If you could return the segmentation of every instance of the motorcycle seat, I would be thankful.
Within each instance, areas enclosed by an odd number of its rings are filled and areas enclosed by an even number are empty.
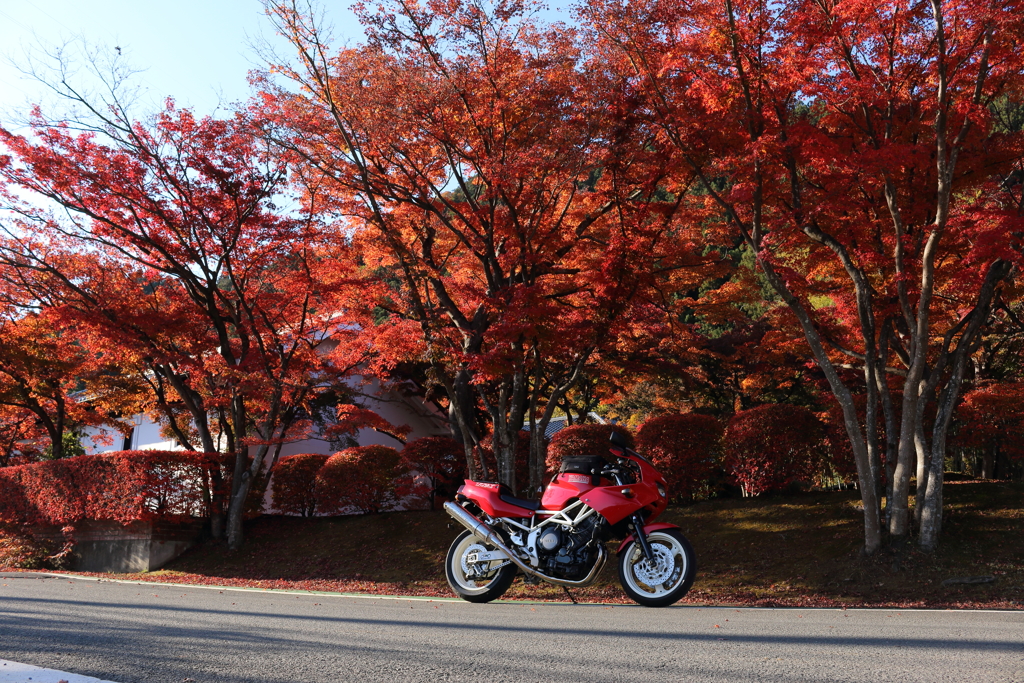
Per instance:
[[[513,496],[511,491],[506,485],[501,485],[499,491],[499,496],[501,500],[507,503],[518,506],[531,511],[537,511],[540,507],[540,501],[524,499]]]

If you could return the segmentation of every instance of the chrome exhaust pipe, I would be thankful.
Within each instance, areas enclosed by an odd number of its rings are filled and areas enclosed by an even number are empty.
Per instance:
[[[483,541],[493,546],[502,552],[521,570],[526,574],[556,585],[571,587],[584,587],[592,584],[603,567],[607,559],[607,552],[603,546],[598,545],[598,557],[590,573],[582,579],[575,581],[551,577],[537,570],[524,562],[514,554],[492,528],[460,506],[452,502],[446,502],[443,506],[445,511],[468,530]]]

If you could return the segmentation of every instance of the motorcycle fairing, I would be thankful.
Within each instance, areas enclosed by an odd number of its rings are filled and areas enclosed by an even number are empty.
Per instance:
[[[614,525],[640,509],[650,506],[659,507],[662,502],[655,486],[641,482],[627,486],[617,485],[596,487],[580,496],[580,500],[601,513],[610,524]]]

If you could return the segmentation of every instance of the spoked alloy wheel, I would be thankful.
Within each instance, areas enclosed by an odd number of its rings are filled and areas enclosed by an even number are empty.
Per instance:
[[[619,557],[619,576],[621,585],[630,598],[643,606],[660,607],[674,604],[686,594],[692,585],[696,571],[696,561],[695,554],[689,542],[677,529],[664,529],[651,532],[647,537],[654,555],[654,563],[645,558],[641,545],[634,540],[625,547]]]
[[[481,554],[496,550],[467,530],[456,538],[449,550],[446,562],[446,573],[448,582],[453,591],[463,599],[471,602],[482,603],[496,599],[506,592],[513,582],[517,572],[517,567],[507,559],[479,559]]]

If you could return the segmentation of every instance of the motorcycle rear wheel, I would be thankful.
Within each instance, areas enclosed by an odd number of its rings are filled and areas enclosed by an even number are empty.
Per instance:
[[[489,560],[482,562],[472,562],[475,553],[482,551],[494,551],[493,547],[485,543],[469,531],[465,531],[457,537],[450,547],[446,561],[446,574],[449,585],[458,596],[467,601],[477,603],[485,603],[496,599],[505,593],[513,582],[518,571],[516,566],[508,560]]]
[[[649,533],[647,537],[655,556],[655,563],[648,562],[639,543],[631,541],[619,555],[619,574],[620,584],[629,597],[639,604],[650,607],[661,607],[673,604],[682,598],[692,586],[696,572],[696,556],[688,540],[677,529],[663,529]]]

